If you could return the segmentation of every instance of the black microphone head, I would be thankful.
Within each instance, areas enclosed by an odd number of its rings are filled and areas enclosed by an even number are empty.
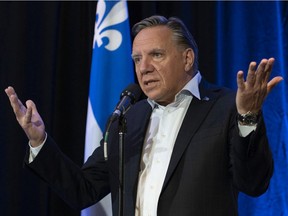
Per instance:
[[[121,99],[125,96],[128,96],[131,100],[131,104],[133,104],[137,102],[139,99],[140,101],[141,96],[143,93],[139,85],[134,83],[133,83],[129,85],[123,90],[123,91],[120,96],[120,100]]]
[[[117,105],[114,111],[110,117],[109,120],[109,125],[117,119],[119,118],[119,116],[123,115],[130,109],[131,105],[135,104],[138,100],[143,99],[140,97],[144,95],[139,85],[135,84],[130,84],[123,90],[120,96],[120,100]]]

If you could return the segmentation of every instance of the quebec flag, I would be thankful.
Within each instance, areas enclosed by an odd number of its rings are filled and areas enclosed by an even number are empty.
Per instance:
[[[97,4],[95,28],[94,31],[93,52],[90,79],[90,84],[87,117],[84,158],[85,162],[99,144],[105,129],[106,122],[116,106],[120,98],[120,95],[127,85],[134,82],[134,78],[133,65],[131,55],[131,42],[127,3],[126,1],[109,1],[99,0]],[[112,208],[110,194],[100,202],[80,212],[82,216],[112,216]]]

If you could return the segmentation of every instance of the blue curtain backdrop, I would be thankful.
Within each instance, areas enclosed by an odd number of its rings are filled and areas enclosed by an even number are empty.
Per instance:
[[[241,216],[281,216],[288,215],[288,144],[287,101],[288,97],[287,92],[288,74],[288,7],[287,3],[277,1],[273,2],[218,2],[217,9],[217,26],[216,24],[217,42],[216,46],[217,54],[217,83],[223,85],[236,89],[236,74],[238,70],[242,70],[246,73],[249,62],[253,60],[259,63],[262,58],[274,57],[276,60],[271,77],[279,75],[285,79],[274,89],[267,98],[264,105],[263,111],[267,127],[268,136],[274,157],[275,165],[275,169],[269,189],[265,194],[256,199],[240,193],[239,202],[239,212]]]

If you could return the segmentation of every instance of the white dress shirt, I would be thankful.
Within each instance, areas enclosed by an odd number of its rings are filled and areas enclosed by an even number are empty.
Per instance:
[[[200,99],[198,85],[201,79],[200,73],[197,73],[194,77],[175,97],[174,102],[166,106],[162,106],[152,101],[148,101],[154,106],[150,119],[150,122],[147,130],[142,153],[142,158],[140,168],[138,187],[136,204],[135,215],[138,216],[157,216],[157,209],[158,201],[162,188],[170,160],[176,138],[181,125],[190,103],[193,97]]]

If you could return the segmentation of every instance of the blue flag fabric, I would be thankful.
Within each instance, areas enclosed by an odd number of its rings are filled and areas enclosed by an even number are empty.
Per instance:
[[[281,76],[285,79],[270,92],[264,103],[263,112],[266,125],[269,142],[272,150],[274,161],[274,173],[268,191],[262,196],[255,198],[250,197],[240,193],[239,200],[239,216],[288,216],[288,112],[287,89],[288,51],[288,24],[287,20],[288,14],[288,6],[279,1],[272,1],[266,2],[258,1],[252,2],[238,1],[236,2],[218,2],[217,50],[218,56],[217,62],[218,66],[217,70],[218,84],[225,85],[231,87],[236,88],[236,74],[238,70],[242,70],[247,74],[248,65],[250,61],[256,61],[258,64],[262,58],[274,57],[276,61],[274,65],[271,77]]]
[[[85,146],[85,152],[84,154],[85,162],[99,144],[105,129],[106,122],[109,116],[113,111],[120,97],[122,90],[129,84],[134,82],[133,62],[131,56],[131,45],[130,28],[128,16],[127,3],[126,1],[109,1],[99,0],[97,4],[93,46],[93,52],[90,79],[90,85],[87,116]],[[93,206],[82,211],[82,216],[96,215],[103,216],[112,215],[112,211],[110,196],[107,196],[103,201]]]

